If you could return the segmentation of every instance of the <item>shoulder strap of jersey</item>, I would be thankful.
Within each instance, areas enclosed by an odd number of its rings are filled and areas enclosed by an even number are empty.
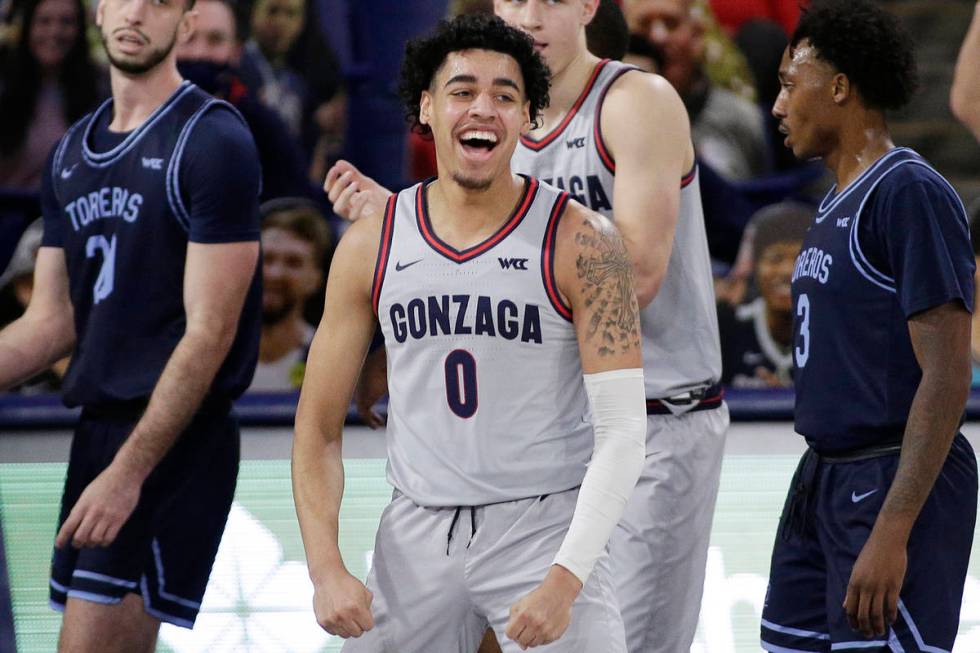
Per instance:
[[[600,159],[609,172],[615,174],[615,162],[608,150],[601,132],[601,114],[606,95],[615,82],[626,73],[639,69],[635,66],[618,62],[610,61],[604,67],[604,73],[609,70],[608,77],[600,84],[594,119],[594,138],[598,154]]]
[[[380,239],[372,286],[372,302],[373,312],[378,315],[380,296],[391,251],[393,237],[396,205],[401,192],[389,196],[384,214]]]
[[[560,192],[554,201],[546,229],[541,249],[541,271],[543,284],[551,304],[554,309],[561,317],[570,322],[572,321],[572,309],[564,300],[559,292],[554,270],[556,249],[556,240],[559,222],[565,213],[570,197],[567,192]]]

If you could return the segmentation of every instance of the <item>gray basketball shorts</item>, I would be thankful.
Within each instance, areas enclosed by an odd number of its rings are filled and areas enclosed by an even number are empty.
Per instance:
[[[391,503],[384,509],[377,534],[373,562],[366,584],[374,595],[372,607],[376,627],[363,635],[346,641],[343,653],[475,653],[487,627],[493,628],[504,653],[517,653],[521,648],[505,635],[511,606],[541,584],[568,530],[578,494],[577,488],[559,493],[477,507],[445,508],[422,508],[396,490]],[[559,640],[534,651],[572,653],[626,653],[624,629],[614,595],[608,560],[604,553],[573,605],[571,625]]]

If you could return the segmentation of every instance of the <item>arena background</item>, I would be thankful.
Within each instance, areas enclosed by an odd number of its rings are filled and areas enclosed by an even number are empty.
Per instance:
[[[238,406],[244,422],[243,459],[237,495],[197,628],[192,632],[165,626],[161,633],[159,651],[228,653],[339,651],[341,642],[318,629],[312,616],[310,586],[291,497],[288,462],[295,397],[250,396]],[[758,650],[758,628],[773,536],[787,486],[803,443],[790,424],[792,395],[778,392],[731,392],[728,398],[736,420],[729,434],[710,549],[701,622],[692,653],[731,653]],[[47,606],[47,575],[73,414],[60,408],[56,397],[0,397],[0,653],[54,650],[61,617]],[[344,72],[348,101],[347,142],[354,144],[346,156],[387,185],[398,186],[406,183],[404,166],[392,165],[407,160],[401,109],[393,88],[406,39],[427,30],[447,10],[448,0],[311,0]],[[914,32],[924,87],[910,108],[893,118],[895,142],[918,149],[949,178],[968,204],[980,196],[978,143],[949,115],[948,94],[955,58],[975,4],[967,0],[882,0]],[[341,548],[351,570],[363,578],[368,568],[377,520],[391,492],[384,479],[384,435],[352,424],[345,436],[347,487],[341,517]],[[980,652],[980,563],[974,554],[965,592],[957,651]],[[17,233],[36,215],[34,198],[0,194],[0,260],[6,260],[15,241],[4,234]],[[963,429],[975,447],[980,443],[980,423],[970,422]],[[972,396],[969,409],[971,419],[980,419],[980,394]]]
[[[339,651],[342,642],[317,628],[311,608],[312,593],[292,501],[289,462],[292,431],[288,426],[296,397],[250,395],[241,401],[238,409],[246,426],[243,432],[243,458],[236,497],[197,625],[193,631],[164,626],[157,651],[177,653],[308,653]],[[758,650],[758,625],[766,588],[770,550],[785,492],[804,444],[788,420],[792,402],[791,393],[730,392],[729,400],[735,420],[729,432],[708,560],[700,626],[691,653],[740,653]],[[12,618],[15,633],[0,641],[0,651],[46,652],[54,650],[61,617],[48,606],[47,574],[70,438],[66,425],[74,414],[59,407],[53,398],[0,398],[0,508],[5,566],[9,581],[9,593],[0,577],[0,622]],[[340,525],[342,553],[351,571],[363,579],[369,567],[376,525],[392,490],[385,480],[384,434],[352,423],[345,432],[346,487]],[[965,594],[957,650],[980,652],[980,543],[975,543]],[[975,447],[980,446],[980,423],[968,422],[963,429]],[[969,416],[980,417],[980,396],[971,397]]]

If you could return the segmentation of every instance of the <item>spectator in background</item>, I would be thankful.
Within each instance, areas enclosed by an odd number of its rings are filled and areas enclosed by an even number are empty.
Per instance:
[[[974,15],[957,60],[950,98],[951,108],[957,119],[970,129],[974,136],[980,141],[980,2],[978,2],[974,11]]]
[[[327,157],[338,156],[346,119],[346,97],[340,90],[338,65],[314,25],[306,19],[308,9],[306,0],[255,0],[250,21],[251,39],[245,46],[241,67],[243,80],[263,104],[279,113],[292,135],[302,143],[310,165],[308,175],[313,181],[323,179],[327,166]]]
[[[278,114],[258,101],[241,79],[239,71],[243,45],[247,31],[247,21],[235,0],[198,0],[194,8],[198,15],[195,31],[187,42],[178,45],[178,66],[182,76],[192,81],[206,91],[229,102],[238,109],[249,126],[255,140],[262,168],[262,200],[292,196],[311,196],[314,190],[307,177],[303,154],[298,141],[294,139]]]
[[[241,65],[245,82],[265,105],[278,113],[295,138],[301,138],[305,109],[309,101],[309,90],[301,74],[287,65],[286,56],[304,27],[305,0],[257,0],[253,3],[250,23],[251,38],[246,45]]]
[[[94,109],[104,93],[103,73],[93,64],[86,39],[87,21],[82,0],[26,0],[20,8],[21,29],[14,50],[5,58],[0,85],[0,188],[7,190],[38,191],[47,155],[70,124]]]
[[[4,315],[4,323],[14,320],[22,315],[30,301],[33,294],[35,261],[43,233],[43,223],[39,218],[29,226],[18,243],[10,264],[0,277],[0,291],[5,295],[10,292],[14,300],[15,310],[11,315]],[[22,394],[52,393],[59,391],[70,359],[65,357],[50,368],[9,391]]]
[[[756,299],[737,307],[724,302],[718,304],[723,366],[722,383],[731,387],[756,388],[791,386],[792,355],[791,351],[793,318],[791,284],[795,263],[814,210],[803,204],[786,202],[762,209],[751,220],[750,227],[754,237],[752,248],[754,281],[759,293]]]
[[[299,389],[302,383],[307,355],[315,330],[303,317],[305,302],[323,289],[325,259],[332,245],[332,239],[323,216],[314,205],[301,199],[285,198],[264,204],[262,226],[263,276],[262,328],[259,352],[259,360],[250,391],[289,391]]]
[[[762,112],[751,102],[711,82],[705,70],[706,48],[704,19],[700,10],[694,11],[694,0],[624,0],[623,8],[631,31],[644,36],[664,53],[664,64],[661,74],[668,79],[682,97],[690,115],[693,139],[700,158],[729,180],[742,180],[759,176],[768,171]]]
[[[347,113],[348,101],[338,58],[327,39],[327,34],[319,27],[323,24],[317,14],[319,5],[315,2],[307,1],[303,27],[287,55],[287,64],[302,75],[310,92],[311,106],[306,109],[310,112],[304,119],[304,141],[311,152],[310,179],[318,184],[322,182],[327,170],[342,154],[347,125]]]

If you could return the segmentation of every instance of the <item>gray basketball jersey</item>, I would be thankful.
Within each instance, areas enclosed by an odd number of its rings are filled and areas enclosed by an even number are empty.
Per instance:
[[[385,215],[372,298],[385,338],[388,358],[389,403],[387,429],[388,481],[419,505],[428,507],[482,505],[558,492],[580,485],[594,444],[576,337],[569,309],[556,290],[553,273],[554,236],[569,196],[525,177],[525,190],[514,212],[495,234],[476,246],[458,251],[437,237],[427,214],[427,181],[400,192],[390,200]]]
[[[696,167],[680,181],[682,187],[677,226],[667,272],[657,296],[641,313],[645,385],[648,398],[664,398],[719,381],[721,373],[721,357],[713,283]],[[579,98],[559,125],[540,140],[522,137],[512,160],[513,171],[534,176],[568,192],[574,199],[609,218],[615,218],[612,206],[615,164],[602,138],[600,124],[602,103],[609,88],[623,74],[636,69],[620,62],[606,60],[599,63]]]

